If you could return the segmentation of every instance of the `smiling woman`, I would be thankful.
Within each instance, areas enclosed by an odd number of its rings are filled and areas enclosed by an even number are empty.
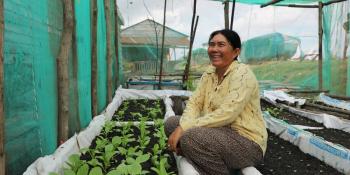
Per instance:
[[[254,75],[247,65],[242,64],[237,61],[241,46],[240,36],[234,31],[225,29],[213,32],[209,38],[208,56],[210,57],[211,65],[203,75],[199,84],[196,90],[190,98],[182,117],[169,117],[165,123],[165,130],[169,138],[168,142],[170,150],[183,155],[196,169],[201,174],[229,174],[230,171],[256,165],[263,160],[263,156],[266,150],[267,138],[267,131],[261,114],[258,82]]]

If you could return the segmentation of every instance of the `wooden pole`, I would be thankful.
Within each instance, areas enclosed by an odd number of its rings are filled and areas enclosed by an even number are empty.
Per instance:
[[[5,123],[4,106],[4,102],[3,98],[4,94],[3,90],[4,84],[4,80],[3,61],[4,57],[3,56],[3,44],[4,24],[4,13],[3,4],[3,0],[0,0],[0,175],[5,175],[5,137]]]
[[[231,14],[230,31],[231,30],[233,29],[233,24],[234,18],[235,8],[236,0],[233,0]]]
[[[112,30],[110,12],[110,0],[104,0],[105,18],[106,22],[106,26],[107,48],[107,99],[107,105],[110,101],[111,103],[113,93],[112,86],[112,58],[113,56],[111,38],[111,34]]]
[[[284,0],[272,0],[269,2],[261,5],[260,7],[263,8],[267,6],[275,4],[280,2]]]
[[[322,2],[319,2],[318,14],[319,12],[318,19],[319,23],[318,23],[319,43],[319,50],[318,67],[318,72],[319,86],[319,90],[322,90],[323,88],[323,76],[322,72],[323,64],[323,54],[322,50],[323,44],[323,30],[322,26],[323,10],[323,6]]]
[[[59,144],[68,139],[68,135],[69,127],[68,129],[69,113],[69,79],[68,66],[68,62],[70,51],[72,44],[73,22],[74,21],[73,16],[73,9],[72,0],[62,0],[64,9],[64,26],[62,38],[58,56],[56,62],[57,60],[58,90],[58,144]]]
[[[193,34],[194,36],[194,30],[196,15],[196,10],[197,0],[194,0],[194,5],[192,19],[191,25],[190,38],[189,48],[187,62],[185,68],[182,82],[183,82],[184,85],[185,83],[188,79],[189,75],[189,69],[191,61],[192,48],[193,38],[194,40]]]
[[[75,20],[73,20],[73,31],[72,38],[73,60],[73,95],[74,101],[73,99],[74,104],[72,104],[74,109],[74,113],[71,112],[72,116],[73,115],[75,123],[76,124],[74,130],[76,131],[80,131],[81,127],[81,125],[79,116],[79,104],[78,85],[78,61],[76,35],[77,33],[76,28],[76,24]],[[73,15],[73,19],[76,19],[75,18],[75,5],[73,2],[73,12],[72,10]]]
[[[165,31],[166,15],[166,10],[167,0],[165,0],[164,7],[163,25],[162,38],[161,53],[160,68],[160,74],[159,78],[158,89],[161,89],[162,74],[163,68],[164,47]]]
[[[225,29],[229,29],[229,1],[225,0],[227,1],[223,2],[224,4],[224,17],[225,25]]]
[[[115,12],[115,27],[114,25],[115,36],[114,40],[115,46],[115,50],[116,58],[114,66],[115,72],[115,77],[114,81],[115,85],[115,88],[118,88],[119,82],[118,75],[119,77],[119,49],[118,51],[119,47],[119,24],[118,7],[116,1],[112,1],[114,2]]]
[[[97,6],[97,0],[90,0],[92,12],[91,15],[91,21],[92,19],[91,28],[92,28],[91,33],[91,49],[92,53],[91,60],[91,92],[92,100],[91,98],[92,104],[92,112],[93,116],[96,116],[98,113],[98,107],[97,88],[97,78],[98,80],[97,71],[97,25],[97,15],[98,11]]]

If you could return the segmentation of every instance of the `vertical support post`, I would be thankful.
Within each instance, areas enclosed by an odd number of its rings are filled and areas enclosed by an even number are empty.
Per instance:
[[[106,25],[107,51],[107,96],[106,100],[108,105],[110,101],[111,103],[113,93],[112,90],[112,59],[113,55],[111,41],[111,32],[112,30],[110,12],[110,0],[104,0],[104,4],[105,14]]]
[[[318,11],[318,21],[319,21],[318,25],[319,43],[319,50],[318,67],[318,76],[319,90],[322,90],[323,88],[323,75],[322,71],[323,67],[323,51],[322,53],[323,47],[323,27],[322,29],[323,22],[322,24],[323,16],[323,3],[321,2],[319,2]]]
[[[112,1],[114,2],[115,12],[114,10],[115,16],[115,27],[114,25],[115,36],[114,40],[115,46],[115,50],[116,58],[114,66],[115,74],[115,80],[114,78],[115,87],[118,88],[119,82],[118,80],[119,72],[118,62],[120,58],[119,57],[119,39],[119,21],[118,10],[117,1]]]
[[[227,0],[224,2],[223,1],[224,5],[224,17],[225,25],[225,29],[229,29],[229,1]]]
[[[233,0],[231,14],[230,31],[231,30],[233,29],[234,16],[235,12],[235,8],[236,0]]]
[[[166,16],[166,12],[167,0],[165,0],[164,4],[163,23],[162,38],[161,54],[160,70],[159,77],[158,89],[161,89],[161,85],[163,70],[164,48],[165,31]]]
[[[73,16],[73,7],[72,0],[62,0],[64,9],[64,26],[62,38],[58,56],[56,60],[57,61],[58,89],[58,129],[58,144],[68,139],[68,134],[69,130],[68,126],[69,116],[69,81],[68,62],[70,51],[72,44],[73,22],[74,21]]]
[[[3,52],[3,48],[4,24],[4,13],[3,4],[3,0],[0,0],[0,175],[5,175],[5,128],[5,124],[4,105],[4,99],[3,101],[4,93],[3,89],[4,87],[4,70],[3,59],[4,61]]]
[[[91,84],[91,88],[92,100],[91,98],[92,104],[92,112],[93,116],[96,116],[98,113],[98,108],[97,89],[97,63],[97,16],[98,11],[97,6],[97,0],[92,0],[90,1],[91,5],[91,11],[92,9],[91,17],[92,21],[91,26],[92,30],[91,31],[91,39],[92,37],[91,44],[91,49],[92,53],[91,60]]]
[[[183,78],[182,81],[184,85],[187,81],[189,76],[189,69],[191,62],[192,47],[194,38],[194,32],[195,34],[194,30],[196,23],[195,25],[196,13],[196,8],[197,0],[194,0],[194,5],[192,19],[190,35],[190,39],[188,55],[187,61],[184,72]],[[198,18],[197,16],[197,20],[198,22]]]

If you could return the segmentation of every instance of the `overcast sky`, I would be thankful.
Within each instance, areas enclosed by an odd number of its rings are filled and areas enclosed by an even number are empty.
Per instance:
[[[302,47],[304,51],[317,48],[318,34],[318,22],[317,9],[305,9],[281,7],[270,7],[260,8],[260,6],[237,3],[233,28],[239,33],[243,41],[253,37],[275,32],[279,32],[288,35],[299,37],[302,41]],[[202,44],[207,42],[208,37],[211,32],[215,30],[224,28],[224,19],[223,6],[220,2],[207,0],[197,0],[197,15],[199,15],[199,19],[194,46],[195,48],[202,47]],[[123,28],[130,26],[146,19],[153,19],[162,24],[163,16],[164,0],[118,0],[117,2],[125,22]],[[166,26],[174,29],[185,34],[189,35],[190,31],[193,5],[193,0],[167,0]],[[148,7],[149,12],[146,11]]]

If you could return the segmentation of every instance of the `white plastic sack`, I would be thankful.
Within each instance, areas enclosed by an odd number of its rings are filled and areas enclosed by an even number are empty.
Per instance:
[[[350,111],[350,102],[345,101],[336,99],[330,97],[325,95],[324,93],[320,93],[318,97],[319,101],[320,101],[328,105],[339,108],[344,109]]]
[[[279,90],[264,90],[263,92],[263,96],[274,102],[276,102],[276,100],[285,101],[291,104],[297,103],[299,105],[303,105],[306,101],[306,99],[298,98],[296,98],[288,94],[283,91]]]

